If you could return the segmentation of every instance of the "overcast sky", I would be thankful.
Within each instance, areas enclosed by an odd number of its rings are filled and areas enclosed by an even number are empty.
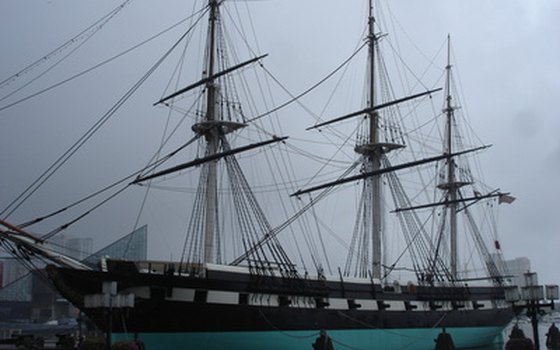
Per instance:
[[[560,117],[556,104],[560,99],[560,2],[553,0],[526,1],[498,0],[394,0],[389,2],[392,25],[407,33],[407,39],[430,57],[440,48],[448,33],[452,35],[454,55],[471,124],[482,141],[494,147],[482,156],[487,181],[518,198],[512,205],[503,207],[500,216],[500,241],[507,259],[527,255],[544,283],[560,283],[557,257],[560,250],[560,225],[558,203],[560,196]],[[63,87],[54,101],[51,92],[0,112],[0,209],[4,207],[43,171],[109,107],[124,90],[120,84],[107,84],[108,80],[134,81],[178,35],[178,30],[136,52],[135,65],[93,76],[85,83],[73,83]],[[364,28],[365,0],[268,0],[247,2],[252,9],[254,25],[262,52],[271,54],[266,62],[294,93],[302,91],[345,59],[360,42]],[[120,1],[96,0],[1,0],[0,5],[0,82],[51,51],[113,9]],[[193,1],[166,0],[162,1],[134,0],[83,48],[85,52],[78,60],[67,60],[57,67],[58,75],[47,76],[32,89],[22,91],[35,91],[119,52],[188,16],[193,7]],[[43,213],[67,202],[56,194],[69,191],[93,191],[83,179],[90,177],[103,178],[106,169],[117,167],[120,157],[90,160],[85,152],[78,160],[79,171],[60,174],[61,181],[53,180],[52,189],[40,194],[13,216],[16,223],[32,218],[35,211]],[[105,154],[131,156],[141,164],[141,148],[127,138],[121,142],[119,151],[107,144]],[[129,122],[137,122],[149,116],[131,108]],[[22,92],[0,102],[0,108],[28,93]],[[105,228],[91,224],[89,234],[103,232]],[[10,91],[16,82],[0,89],[0,98]],[[155,97],[152,93],[141,110],[147,111]],[[129,130],[124,121],[117,121],[116,130]],[[170,247],[175,243],[160,237],[157,243]],[[153,150],[153,144],[146,140],[146,149]]]

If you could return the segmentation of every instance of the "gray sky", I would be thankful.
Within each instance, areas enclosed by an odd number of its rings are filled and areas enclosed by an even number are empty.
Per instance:
[[[494,146],[482,155],[486,181],[517,197],[513,205],[503,207],[500,216],[500,240],[507,259],[527,255],[544,283],[560,283],[555,259],[560,247],[560,223],[556,204],[560,194],[560,118],[554,104],[560,99],[560,44],[557,20],[560,16],[560,3],[554,0],[524,1],[498,0],[429,0],[423,1],[391,0],[391,24],[414,54],[414,45],[430,58],[438,51],[449,32],[452,36],[454,56],[464,95],[463,103],[473,126],[482,141]],[[132,53],[132,64],[111,66],[82,82],[72,82],[59,89],[0,112],[0,209],[32,181],[97,119],[125,90],[179,35],[178,30]],[[293,93],[302,91],[345,59],[360,42],[363,33],[365,0],[318,0],[292,1],[269,0],[246,3],[251,7],[261,52],[271,54],[265,62]],[[125,107],[126,117],[112,121],[111,128],[99,135],[99,148],[79,153],[73,167],[64,168],[50,184],[12,217],[18,222],[59,207],[73,199],[66,193],[88,193],[98,188],[84,179],[95,179],[98,184],[129,173],[130,167],[121,167],[125,159],[139,166],[145,163],[144,153],[151,154],[158,143],[162,121],[151,115],[151,106],[167,82],[159,80],[154,90],[140,92],[144,102]],[[3,0],[0,4],[0,80],[6,78],[53,49],[114,8],[119,1],[22,0]],[[18,97],[48,85],[119,52],[187,16],[191,11],[193,1],[167,0],[163,2],[135,0],[75,54]],[[149,243],[163,246],[162,251],[174,246],[172,239],[160,236]],[[107,230],[90,220],[86,235],[95,235]],[[119,215],[133,217],[136,207],[119,211]],[[127,232],[130,228],[130,221],[112,229]],[[145,138],[152,130],[157,130],[155,141]],[[119,150],[110,142],[119,138]],[[0,101],[0,108],[15,98]],[[138,131],[130,126],[145,123]],[[0,90],[1,97],[13,86]],[[128,133],[125,138],[117,136],[124,130]],[[307,126],[313,121],[306,119],[303,127]]]

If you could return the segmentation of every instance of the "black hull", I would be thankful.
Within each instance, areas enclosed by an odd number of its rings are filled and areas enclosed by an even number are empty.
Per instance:
[[[113,316],[113,331],[118,332],[223,332],[268,331],[282,330],[286,331],[315,330],[354,330],[374,328],[381,329],[434,328],[495,327],[503,327],[512,320],[511,310],[502,310],[454,311],[450,312],[436,311],[419,312],[401,311],[344,311],[280,308],[269,310],[264,308],[216,305],[200,305],[189,303],[166,302],[162,303],[150,303],[136,306],[136,310],[118,311]],[[87,310],[86,314],[104,329],[107,321],[106,311],[98,310]]]
[[[119,293],[135,293],[135,304],[133,308],[113,308],[113,332],[232,332],[285,330],[289,331],[306,330],[356,330],[369,328],[384,329],[476,327],[503,327],[511,321],[514,315],[503,299],[503,292],[500,288],[490,287],[465,288],[451,287],[410,286],[397,290],[384,290],[379,284],[335,281],[262,277],[228,271],[207,270],[204,277],[192,277],[169,273],[139,272],[132,263],[113,263],[112,269],[106,272],[65,269],[49,266],[47,272],[62,295],[88,315],[94,323],[104,330],[108,328],[108,310],[103,308],[84,308],[84,295],[100,294],[103,281],[117,281]],[[212,293],[229,296],[221,300],[212,299]],[[175,294],[181,290],[184,297],[178,298]]]

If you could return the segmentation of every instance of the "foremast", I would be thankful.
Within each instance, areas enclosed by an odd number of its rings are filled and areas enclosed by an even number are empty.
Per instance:
[[[218,110],[220,89],[218,81],[228,70],[220,72],[218,68],[218,51],[225,49],[219,47],[218,36],[220,17],[220,7],[223,1],[217,0],[208,0],[209,11],[206,60],[203,80],[206,94],[206,107],[202,121],[193,125],[192,130],[197,134],[204,137],[206,143],[205,158],[210,160],[205,164],[206,174],[200,178],[203,184],[205,201],[203,241],[204,247],[202,261],[206,263],[219,263],[219,253],[215,243],[217,238],[219,227],[218,214],[219,210],[218,185],[218,163],[221,158],[220,153],[220,143],[226,144],[225,135],[246,126],[245,123],[228,120],[224,120]],[[255,59],[230,68],[230,70],[237,69],[255,60]],[[229,149],[229,145],[222,145],[224,147]]]
[[[369,122],[368,135],[366,143],[359,144],[355,147],[355,151],[363,156],[364,160],[363,172],[367,173],[375,173],[380,171],[383,154],[402,146],[401,145],[385,143],[381,143],[379,130],[380,118],[377,108],[376,92],[376,49],[378,38],[375,31],[374,0],[369,0],[368,27],[367,41],[368,45],[368,85],[366,114]],[[371,258],[372,264],[372,277],[377,279],[382,277],[382,234],[383,230],[382,215],[382,179],[381,175],[374,175],[364,180],[364,190],[368,199],[364,203],[364,211],[371,214],[371,240],[372,254]],[[367,220],[363,225],[368,225]]]
[[[272,227],[268,221],[251,188],[235,155],[239,153],[267,145],[284,141],[287,137],[272,136],[272,139],[237,147],[233,147],[228,138],[229,134],[248,126],[241,104],[235,82],[231,73],[264,58],[266,54],[235,65],[230,64],[222,17],[220,11],[224,0],[208,0],[206,4],[208,12],[208,29],[202,79],[162,99],[157,103],[164,103],[195,88],[203,88],[197,115],[200,119],[191,128],[197,135],[204,153],[201,157],[140,179],[145,180],[200,165],[200,173],[199,182],[189,222],[181,261],[193,263],[194,268],[199,268],[201,263],[222,264],[226,262],[224,245],[226,230],[228,240],[239,240],[243,245],[245,250],[252,252],[244,258],[253,273],[260,274],[273,274],[275,269],[292,275],[296,273],[294,266],[278,241],[274,240],[258,245],[259,239],[272,231]],[[229,218],[233,218],[230,226],[222,223]],[[228,188],[222,192],[226,180]],[[222,206],[218,203],[231,200]]]

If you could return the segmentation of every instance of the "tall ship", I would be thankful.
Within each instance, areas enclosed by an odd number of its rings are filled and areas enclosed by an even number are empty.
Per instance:
[[[454,92],[452,63],[449,47],[441,86],[412,85],[407,95],[395,96],[382,50],[386,35],[377,26],[374,3],[369,0],[362,44],[333,74],[341,73],[357,57],[366,57],[363,105],[332,119],[314,115],[315,121],[299,127],[334,144],[334,149],[316,143],[303,148],[285,134],[296,120],[283,117],[271,119],[301,101],[307,91],[281,104],[274,101],[241,101],[248,90],[267,91],[276,80],[264,64],[267,56],[250,47],[247,55],[232,49],[230,32],[247,33],[250,29],[235,21],[228,32],[225,25],[236,9],[236,1],[209,0],[190,17],[192,25],[161,60],[196,38],[194,27],[203,25],[206,38],[198,50],[202,59],[184,55],[165,94],[155,99],[154,107],[169,111],[171,123],[157,152],[142,169],[83,200],[101,198],[83,213],[43,237],[29,233],[34,225],[68,210],[63,209],[23,225],[10,224],[5,213],[1,215],[3,246],[22,259],[38,255],[49,261],[45,271],[57,290],[104,331],[111,332],[113,341],[138,339],[149,349],[272,349],[434,349],[434,339],[443,331],[450,334],[457,348],[485,347],[501,342],[503,329],[515,316],[503,293],[508,282],[501,264],[498,240],[479,225],[493,221],[484,211],[496,209],[498,203],[511,202],[514,197],[480,183],[469,163],[487,146],[473,144],[460,133],[461,115]],[[102,257],[93,265],[57,253],[48,247],[48,239],[71,226],[125,190],[155,191],[169,189],[179,183],[187,189],[187,206],[191,213],[184,221],[185,238],[180,258],[168,261],[130,261],[114,257]],[[440,106],[436,117],[422,116],[417,127],[405,125],[421,103]],[[193,62],[203,63],[197,79],[184,84],[178,71],[193,66]],[[289,171],[279,167],[295,154],[307,160],[292,163]],[[260,68],[269,80],[259,80],[251,75]],[[174,145],[166,141],[182,133],[183,140]],[[300,172],[306,175],[297,181],[284,179]],[[466,244],[472,255],[459,256]],[[428,121],[437,126],[427,132]],[[477,260],[476,270],[467,263]],[[266,173],[268,167],[280,169]],[[153,233],[162,238],[165,232]]]

